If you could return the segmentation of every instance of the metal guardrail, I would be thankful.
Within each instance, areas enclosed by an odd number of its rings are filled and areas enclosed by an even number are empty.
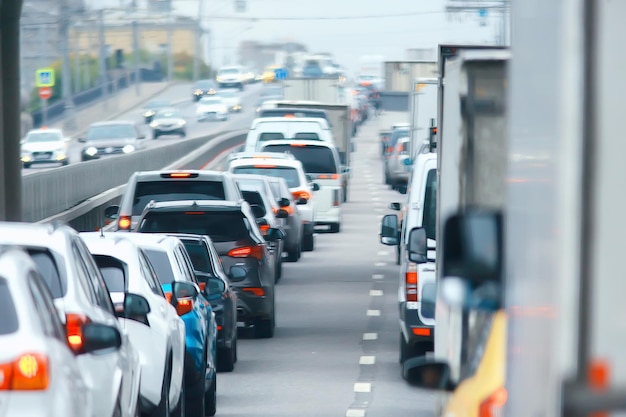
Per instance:
[[[179,142],[126,155],[112,157],[70,165],[25,176],[22,181],[23,202],[23,221],[34,222],[55,217],[60,213],[66,213],[62,220],[71,221],[73,209],[79,215],[79,206],[86,201],[126,183],[131,174],[136,171],[161,169],[183,158],[187,160],[197,152],[196,160],[208,160],[214,149],[221,149],[219,145],[225,141],[231,143],[245,140],[245,130],[211,135]],[[190,166],[181,166],[181,168],[190,168]]]

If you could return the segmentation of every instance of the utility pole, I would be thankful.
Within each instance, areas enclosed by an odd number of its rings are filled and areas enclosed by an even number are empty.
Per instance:
[[[196,81],[199,79],[199,68],[200,56],[202,53],[201,49],[202,41],[201,43],[203,33],[202,24],[203,0],[198,0],[198,12],[196,32],[194,59],[193,62],[193,80]]]
[[[68,0],[61,0],[61,16],[60,27],[62,59],[62,97],[65,104],[64,111],[65,120],[64,121],[64,129],[72,131],[76,129],[75,112],[71,91],[71,74],[69,54],[70,54],[69,41],[70,10],[69,9]]]
[[[76,30],[74,30],[74,61],[73,59],[74,65],[74,94],[80,93],[81,88],[81,73],[80,44]]]
[[[108,78],[106,61],[107,57],[106,50],[105,38],[104,25],[104,10],[100,9],[98,12],[98,27],[99,49],[99,68],[100,80],[102,95],[103,102],[105,111],[107,109],[108,91]]]
[[[170,13],[168,16],[167,45],[167,56],[168,66],[167,70],[168,78],[168,82],[173,82],[173,47],[172,43],[173,43],[172,37],[173,25],[173,17]]]
[[[137,0],[133,0],[132,5],[134,16],[132,24],[133,36],[133,59],[134,63],[135,85],[136,93],[138,96],[141,95],[141,81],[139,53],[139,24],[137,20]]]

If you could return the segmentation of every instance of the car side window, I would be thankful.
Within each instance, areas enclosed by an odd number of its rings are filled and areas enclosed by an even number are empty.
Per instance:
[[[38,316],[44,332],[47,336],[56,338],[64,343],[65,341],[64,331],[59,319],[56,309],[51,301],[51,297],[47,287],[41,283],[42,278],[34,271],[30,271],[28,278],[29,287],[34,303],[35,310]],[[48,293],[48,297],[43,293],[47,291]]]
[[[144,253],[140,250],[139,255],[140,266],[144,280],[147,282],[152,292],[157,295],[164,297],[164,293],[156,275]]]
[[[79,250],[76,246],[74,242],[72,242],[71,247],[74,259],[76,260],[75,264],[75,270],[77,274],[77,278],[80,284],[87,296],[91,304],[95,304],[97,303],[95,291],[92,286],[92,284],[88,275],[88,271],[86,265],[82,261],[82,257]]]
[[[188,280],[197,284],[198,283],[195,274],[193,266],[185,249],[179,246],[176,249],[177,258],[181,261],[181,267],[184,271],[184,275],[188,278]]]
[[[105,282],[98,267],[97,266],[90,253],[82,241],[77,239],[75,243],[81,255],[80,259],[84,264],[95,293],[97,304],[103,309],[113,315],[115,315],[115,311]]]
[[[227,275],[224,270],[221,257],[218,255],[213,245],[208,245],[208,249],[210,253],[213,266],[214,271],[215,270],[216,274],[220,275],[223,277],[227,277]]]

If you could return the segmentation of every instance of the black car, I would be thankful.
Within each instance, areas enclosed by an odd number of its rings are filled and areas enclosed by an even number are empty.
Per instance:
[[[225,268],[230,272],[230,278],[238,297],[238,309],[237,320],[247,326],[254,326],[256,338],[273,338],[275,325],[275,287],[274,256],[270,251],[267,244],[284,238],[284,234],[278,229],[270,228],[264,238],[256,222],[255,215],[247,202],[243,201],[187,200],[147,204],[135,231],[145,233],[186,233],[210,236]]]
[[[217,345],[217,370],[221,372],[231,372],[237,359],[237,296],[226,273],[223,269],[222,262],[209,236],[176,233],[171,235],[180,239],[186,248],[191,260],[197,277],[203,288],[204,295],[209,301],[215,316],[218,328]]]
[[[198,102],[202,97],[210,95],[214,95],[219,88],[216,82],[212,80],[199,80],[193,88],[193,101]]]

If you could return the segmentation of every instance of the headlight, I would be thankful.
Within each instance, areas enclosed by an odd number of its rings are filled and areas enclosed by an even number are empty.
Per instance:
[[[202,95],[203,93],[203,91],[201,90],[195,90],[194,93],[196,95]]]
[[[28,155],[25,155],[21,157],[21,161],[24,162],[29,162],[33,159]]]
[[[150,117],[154,115],[156,113],[153,111],[149,110],[144,113],[144,117]]]
[[[223,81],[223,77],[218,76],[216,79],[217,82],[221,82]]]
[[[89,147],[85,150],[85,154],[89,155],[90,156],[94,156],[98,153],[97,148],[93,147]]]
[[[127,154],[133,152],[135,149],[136,148],[132,145],[127,145],[122,148],[123,153]]]
[[[151,128],[155,128],[158,127],[158,123],[156,121],[152,121],[149,125]]]
[[[175,124],[180,127],[184,126],[186,125],[186,121],[182,120],[179,121]]]

